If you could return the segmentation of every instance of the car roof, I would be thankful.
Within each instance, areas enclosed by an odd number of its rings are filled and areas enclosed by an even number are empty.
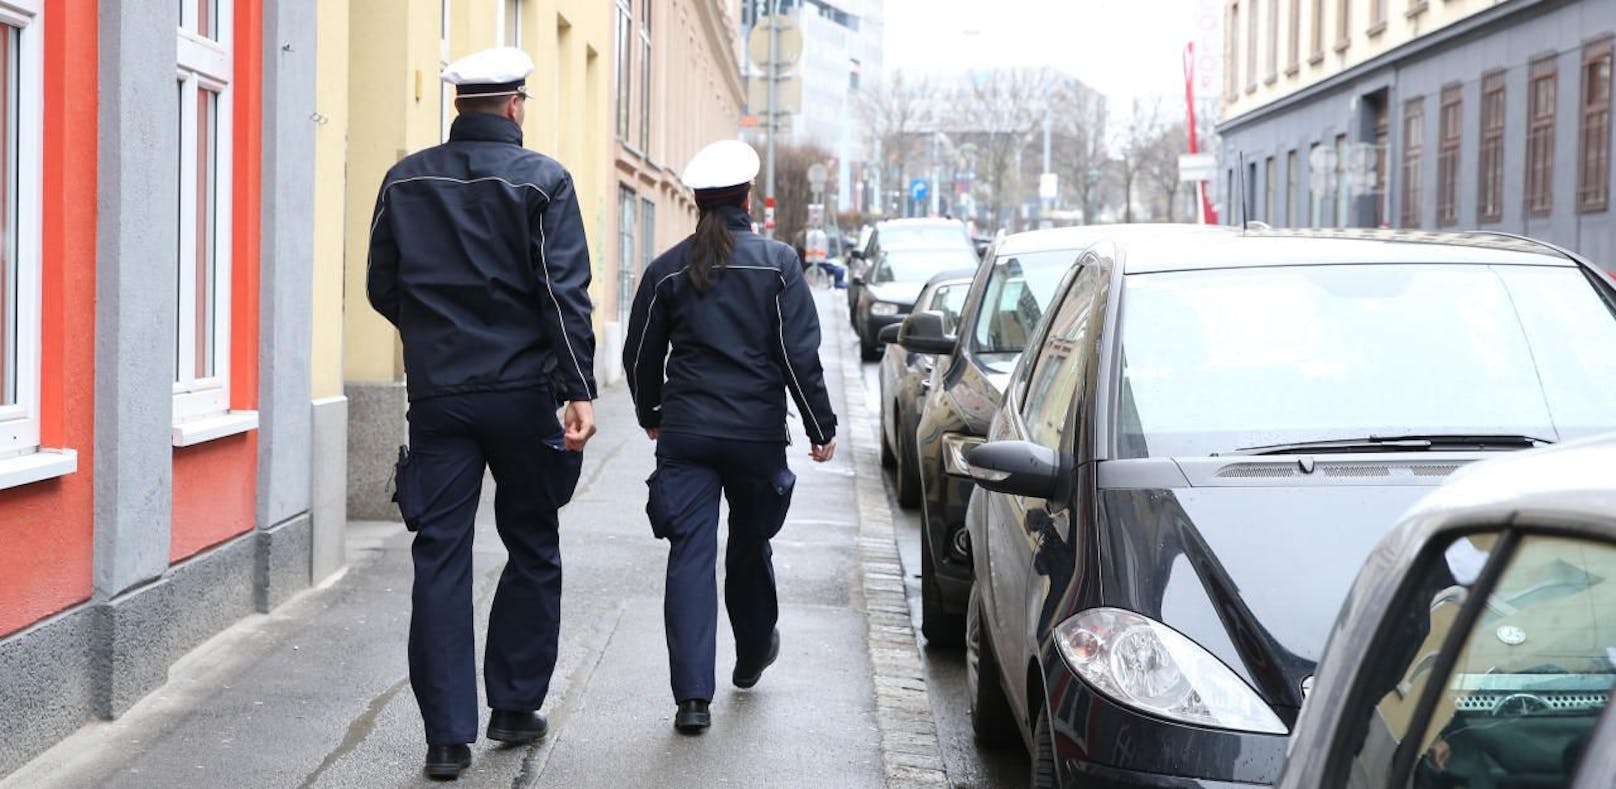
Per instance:
[[[977,270],[973,268],[962,268],[941,272],[933,276],[927,281],[926,286],[929,287],[941,284],[955,282],[969,282],[973,280]]]
[[[1227,233],[1228,229],[1220,226],[1156,223],[1137,223],[1133,224],[1095,224],[1025,231],[1005,236],[997,248],[997,255],[1010,255],[1063,250],[1081,251],[1098,242],[1110,238],[1130,238],[1137,235],[1168,234]]]
[[[910,217],[885,220],[876,223],[876,229],[893,226],[947,225],[956,226],[963,228],[964,224],[958,220],[935,217]]]
[[[1520,523],[1531,526],[1566,528],[1616,541],[1616,478],[1611,477],[1611,469],[1616,469],[1616,433],[1540,449],[1510,454],[1463,468],[1418,504],[1404,519],[1405,527],[1414,531],[1403,544],[1414,546],[1424,544],[1447,532],[1473,529],[1477,524]]]
[[[1397,263],[1524,265],[1572,267],[1578,263],[1556,248],[1529,239],[1501,234],[1383,230],[1241,230],[1231,227],[1217,233],[1166,232],[1150,234],[1131,233],[1116,239],[1126,273],[1140,273],[1268,266]]]

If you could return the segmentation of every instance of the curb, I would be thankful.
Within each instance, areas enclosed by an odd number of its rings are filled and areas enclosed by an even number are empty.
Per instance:
[[[838,319],[834,339],[840,355],[847,418],[843,422],[844,437],[855,469],[854,482],[859,525],[860,584],[863,595],[868,632],[867,644],[876,694],[876,708],[886,786],[896,789],[949,786],[920,656],[918,640],[913,629],[895,533],[879,460],[879,439],[870,420],[862,418],[868,402],[857,348],[847,343],[847,329],[839,309],[830,313]]]

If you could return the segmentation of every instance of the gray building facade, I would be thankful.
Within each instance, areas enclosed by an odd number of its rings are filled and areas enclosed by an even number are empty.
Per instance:
[[[1219,126],[1222,183],[1217,186],[1222,222],[1238,224],[1244,215],[1276,227],[1374,227],[1501,231],[1526,235],[1576,250],[1608,269],[1616,269],[1616,199],[1612,199],[1611,49],[1616,30],[1616,3],[1609,0],[1506,0],[1446,27],[1414,39],[1316,83],[1225,120]]]

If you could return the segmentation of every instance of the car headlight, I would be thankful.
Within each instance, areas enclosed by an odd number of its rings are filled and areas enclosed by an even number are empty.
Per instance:
[[[1177,721],[1216,728],[1284,735],[1288,730],[1256,692],[1224,664],[1198,644],[1165,625],[1135,613],[1113,608],[1094,608],[1074,616],[1055,628],[1054,637],[1058,650],[1069,666],[1100,693],[1123,705]]]
[[[870,314],[877,316],[893,316],[898,314],[899,310],[898,305],[890,303],[880,302],[874,302],[870,308]]]
[[[947,433],[942,436],[942,449],[944,468],[947,474],[964,477],[970,477],[969,465],[966,458],[968,451],[986,442],[982,437],[951,433]]]

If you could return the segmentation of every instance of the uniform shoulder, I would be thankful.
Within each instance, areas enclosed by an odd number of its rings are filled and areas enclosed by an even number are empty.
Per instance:
[[[645,281],[659,281],[684,269],[688,265],[690,240],[688,237],[657,256],[647,267],[644,277]]]
[[[531,183],[547,193],[553,193],[558,186],[571,180],[571,174],[560,162],[544,154],[525,148],[519,148],[513,161],[514,169],[523,175],[527,182]]]

